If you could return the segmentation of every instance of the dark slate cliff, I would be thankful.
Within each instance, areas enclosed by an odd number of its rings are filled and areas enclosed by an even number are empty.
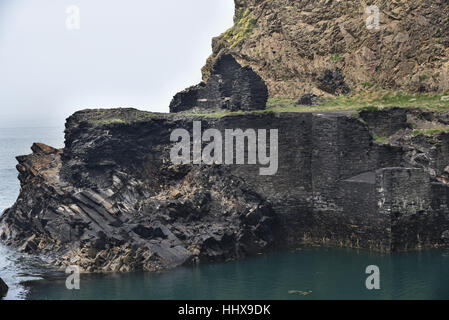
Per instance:
[[[221,109],[233,111],[242,110],[258,110],[265,109],[268,97],[268,90],[263,80],[249,67],[243,67],[237,63],[232,55],[225,54],[218,57],[213,65],[209,79],[207,81],[191,87],[175,95],[170,105],[170,112],[178,112],[195,109],[202,110]]]
[[[61,151],[41,144],[33,144],[33,154],[17,158],[21,192],[15,205],[3,213],[0,222],[0,237],[4,243],[30,253],[48,255],[58,266],[77,264],[85,271],[106,271],[159,270],[187,263],[235,259],[283,247],[306,243],[329,244],[386,251],[445,246],[449,238],[449,189],[446,178],[449,170],[449,134],[442,133],[431,136],[413,135],[407,124],[409,116],[424,116],[419,110],[361,112],[360,117],[351,113],[252,113],[215,118],[189,117],[175,115],[157,115],[130,109],[79,111],[67,120],[65,148]],[[202,129],[279,129],[279,168],[276,175],[268,176],[259,175],[259,165],[173,165],[170,160],[170,133],[179,127],[192,131],[192,121],[201,121]],[[387,127],[392,138],[389,144],[375,142],[370,127],[382,123],[383,119],[388,119]],[[446,119],[440,115],[431,115],[435,118]]]

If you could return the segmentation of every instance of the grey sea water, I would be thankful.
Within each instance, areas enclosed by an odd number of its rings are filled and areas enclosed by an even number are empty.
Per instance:
[[[96,275],[81,275],[80,291],[68,291],[65,286],[65,274],[57,273],[42,267],[33,257],[22,255],[0,245],[0,275],[11,288],[6,299],[209,299],[449,299],[449,250],[433,250],[420,252],[398,253],[387,255],[359,250],[328,248],[298,248],[279,253],[268,254],[243,260],[180,268],[162,273],[143,273]],[[20,128],[0,129],[0,209],[3,210],[13,204],[19,192],[19,184],[17,177],[15,156],[30,153],[30,147],[33,142],[41,142],[57,147],[63,146],[63,128]],[[365,281],[368,276],[365,272],[367,265],[377,265],[380,269],[380,290],[366,290]]]

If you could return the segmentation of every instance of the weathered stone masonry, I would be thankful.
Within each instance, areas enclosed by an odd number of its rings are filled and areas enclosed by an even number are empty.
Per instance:
[[[249,67],[243,67],[237,63],[232,55],[221,55],[215,62],[211,71],[211,75],[207,81],[186,89],[175,95],[170,105],[170,112],[178,112],[190,110],[199,110],[203,111],[218,110],[222,109],[230,111],[249,110],[256,110],[265,109],[268,96],[268,90],[263,80]]]

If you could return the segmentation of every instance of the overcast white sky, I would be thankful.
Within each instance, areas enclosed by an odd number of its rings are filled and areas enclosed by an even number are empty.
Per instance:
[[[60,126],[71,113],[82,108],[130,106],[145,110],[168,112],[169,102],[175,93],[201,80],[201,68],[211,52],[211,38],[223,32],[232,25],[234,6],[233,0],[19,0],[0,0],[0,127],[29,126]],[[80,29],[69,31],[66,26],[67,15],[66,10],[69,5],[77,5],[80,10]]]

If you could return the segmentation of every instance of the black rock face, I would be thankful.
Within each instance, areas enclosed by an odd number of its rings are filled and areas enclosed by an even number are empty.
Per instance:
[[[331,94],[337,95],[342,94],[346,94],[350,92],[350,90],[345,81],[340,69],[337,68],[333,70],[326,69],[320,77],[318,77],[317,82],[318,82],[317,86],[319,89]]]
[[[360,112],[360,116],[367,124],[373,134],[377,136],[384,137],[389,136],[400,130],[408,127],[407,116],[407,109],[397,107],[385,110],[378,110],[374,112],[367,110],[363,110]]]
[[[170,105],[170,112],[179,112],[189,110],[196,108],[205,110],[218,109],[224,109],[232,111],[245,110],[254,110],[265,109],[268,96],[268,90],[263,80],[249,67],[243,67],[236,61],[232,55],[222,55],[216,61],[212,69],[210,77],[207,82],[189,88],[176,94]]]
[[[55,266],[77,265],[84,271],[99,272],[167,269],[189,263],[237,259],[279,248],[292,247],[302,243],[334,245],[384,251],[396,251],[447,246],[449,242],[449,133],[443,132],[435,136],[413,135],[407,125],[407,116],[446,121],[448,117],[435,113],[432,117],[419,111],[390,109],[365,111],[355,117],[352,112],[256,113],[217,118],[197,116],[149,114],[132,109],[82,110],[69,118],[66,125],[65,147],[60,151],[41,144],[32,145],[33,154],[17,157],[21,191],[17,202],[0,216],[0,238],[3,243],[30,254],[48,255]],[[170,136],[174,129],[183,128],[190,132],[194,121],[201,121],[202,130],[215,129],[224,134],[227,129],[278,129],[278,171],[272,176],[259,175],[260,166],[252,164],[216,165],[174,165],[170,159]],[[377,126],[390,136],[388,144],[372,139]]]
[[[8,287],[4,281],[0,278],[0,299],[5,297],[7,294],[9,288]]]
[[[309,94],[304,94],[297,102],[296,104],[298,105],[307,106],[311,106],[319,104],[321,101],[320,97],[316,96],[318,95],[307,93]]]
[[[200,99],[199,94],[201,90],[204,90],[205,86],[205,82],[201,82],[200,84],[190,87],[176,94],[172,100],[170,106],[170,112],[180,112],[190,110],[198,106],[198,100]]]

